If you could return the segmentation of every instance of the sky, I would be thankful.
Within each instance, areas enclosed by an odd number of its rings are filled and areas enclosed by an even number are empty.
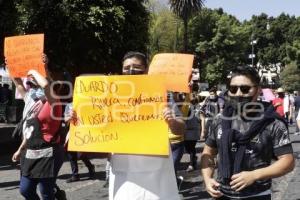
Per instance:
[[[209,8],[218,8],[222,7],[225,12],[235,16],[241,21],[246,20],[250,20],[253,15],[259,15],[263,12],[267,14],[268,16],[272,16],[276,17],[283,12],[290,15],[295,15],[296,17],[300,16],[300,0],[205,0],[204,5]],[[168,2],[168,0],[158,0],[164,3]]]

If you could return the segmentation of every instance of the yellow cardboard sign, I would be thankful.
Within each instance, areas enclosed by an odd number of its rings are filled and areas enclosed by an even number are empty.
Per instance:
[[[165,75],[166,78],[167,90],[177,92],[182,92],[189,93],[190,91],[188,84],[190,80],[191,76],[194,57],[194,55],[190,54],[167,53],[163,53],[159,54],[156,54],[153,58],[149,67],[148,75],[155,75],[159,74],[161,75]]]
[[[166,89],[164,86],[164,76],[150,76],[146,75],[130,76],[122,76],[82,76],[76,78],[73,101],[73,107],[77,114],[77,124],[71,125],[71,129],[68,150],[73,151],[98,152],[107,152],[133,154],[164,155],[169,155],[168,127],[163,118],[162,111],[166,104]]]
[[[42,55],[44,47],[44,34],[31,34],[33,35],[28,35],[8,37],[5,38],[4,47],[4,55],[7,61],[7,64],[9,68],[10,75],[13,77],[26,77],[27,73],[30,69],[34,69],[44,76],[46,76],[45,68],[44,64],[42,60]]]

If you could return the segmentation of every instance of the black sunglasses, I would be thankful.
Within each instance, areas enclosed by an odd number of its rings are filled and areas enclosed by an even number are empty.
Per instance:
[[[252,87],[256,87],[257,86],[242,85],[238,86],[234,85],[230,85],[229,87],[229,91],[233,94],[237,93],[237,92],[240,87],[240,91],[244,94],[250,93],[249,92]]]

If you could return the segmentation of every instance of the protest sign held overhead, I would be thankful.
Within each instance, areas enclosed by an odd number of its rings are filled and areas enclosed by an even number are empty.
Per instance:
[[[190,91],[188,84],[191,76],[193,63],[194,55],[190,54],[167,53],[162,53],[154,56],[152,60],[150,65],[148,74],[151,75],[157,75],[155,74],[165,75],[166,82],[167,86],[167,90],[177,92],[184,92],[189,93]]]
[[[44,34],[31,34],[33,35],[28,35],[8,37],[5,38],[4,47],[4,55],[6,59],[9,70],[11,76],[16,77],[26,77],[27,73],[30,69],[34,69],[44,76],[45,76],[45,69],[44,64],[42,60],[42,55],[44,48]]]

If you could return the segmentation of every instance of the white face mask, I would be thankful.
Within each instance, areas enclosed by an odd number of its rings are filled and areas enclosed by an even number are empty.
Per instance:
[[[31,88],[29,92],[30,92],[31,97],[34,99],[41,99],[45,98],[45,94],[43,89],[41,88]]]
[[[210,98],[208,99],[213,100],[217,100],[217,96],[216,95],[212,95],[208,97]]]

